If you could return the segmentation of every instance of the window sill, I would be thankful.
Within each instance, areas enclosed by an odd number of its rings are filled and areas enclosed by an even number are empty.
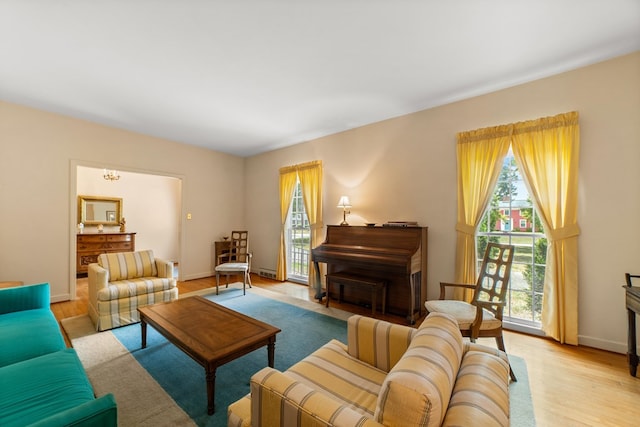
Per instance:
[[[511,321],[503,320],[503,329],[508,330],[542,337],[546,337],[546,335],[540,328],[540,326],[536,326],[532,324],[519,323]]]

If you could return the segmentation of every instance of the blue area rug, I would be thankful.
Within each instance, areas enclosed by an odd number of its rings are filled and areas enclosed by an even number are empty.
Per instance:
[[[267,365],[267,349],[262,348],[218,368],[216,378],[215,413],[211,416],[207,415],[206,388],[204,369],[163,337],[152,328],[148,327],[147,348],[141,350],[140,325],[132,325],[112,330],[113,334],[186,413],[200,426],[227,426],[227,406],[249,393],[250,376]],[[241,290],[228,288],[218,296],[210,295],[206,297],[220,304],[275,326],[283,330],[276,336],[275,357],[275,368],[284,371],[333,338],[346,343],[346,322],[335,318],[248,292],[244,297]],[[519,381],[510,385],[511,425],[517,427],[535,426],[525,360],[514,356],[509,357]],[[212,325],[212,327],[224,327],[224,325]]]
[[[249,383],[251,375],[268,365],[266,347],[257,350],[217,369],[215,402],[216,412],[211,416],[207,415],[206,386],[204,369],[163,337],[152,328],[148,326],[147,341],[147,348],[141,349],[140,325],[132,325],[112,330],[115,336],[197,424],[201,426],[226,426],[227,414],[227,406],[249,393]],[[276,335],[275,358],[275,368],[283,371],[299,361],[333,338],[346,342],[346,322],[341,320],[250,293],[242,296],[242,290],[230,289],[224,291],[218,296],[206,296],[215,302],[275,326],[283,331]],[[224,325],[212,325],[212,327],[224,327]]]

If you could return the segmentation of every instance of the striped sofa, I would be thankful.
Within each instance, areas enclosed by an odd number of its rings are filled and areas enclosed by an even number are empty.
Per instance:
[[[357,315],[348,318],[347,346],[334,339],[284,372],[266,367],[251,377],[249,394],[228,407],[228,426],[307,426],[505,426],[509,426],[509,365],[505,354],[498,350],[463,341],[455,320],[446,314],[434,313],[429,315],[417,329]]]
[[[98,263],[91,263],[88,268],[88,312],[98,332],[129,324],[139,322],[138,307],[156,303],[172,301],[178,298],[178,290],[173,273],[173,262],[154,258],[152,250],[143,251],[101,254],[98,258]]]

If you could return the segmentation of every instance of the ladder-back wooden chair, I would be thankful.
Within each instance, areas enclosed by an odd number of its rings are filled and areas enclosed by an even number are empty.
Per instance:
[[[498,348],[506,353],[503,337],[502,329],[503,311],[506,304],[506,296],[515,249],[513,245],[498,244],[490,242],[486,249],[481,268],[476,284],[470,284],[440,283],[440,300],[425,301],[425,306],[428,313],[435,312],[446,313],[456,318],[462,335],[469,338],[474,343],[478,337],[494,337]],[[445,299],[446,287],[460,287],[475,290],[471,304],[463,301]],[[512,369],[510,367],[510,376],[513,381],[517,381]]]
[[[218,263],[215,268],[216,276],[216,295],[219,291],[219,284],[220,274],[226,275],[226,286],[228,289],[229,281],[229,275],[236,274],[242,274],[243,278],[243,294],[246,294],[246,289],[247,283],[251,289],[251,280],[250,276],[251,260],[252,255],[249,251],[248,235],[248,231],[232,231],[229,251],[218,256]]]

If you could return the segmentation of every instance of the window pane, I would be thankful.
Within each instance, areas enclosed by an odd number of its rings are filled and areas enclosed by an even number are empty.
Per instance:
[[[478,268],[481,264],[485,249],[488,241],[515,245],[514,261],[512,267],[506,306],[504,314],[506,320],[523,323],[536,327],[540,327],[542,296],[543,292],[547,241],[543,233],[543,228],[513,156],[510,150],[505,160],[489,206],[481,221],[476,242],[477,246]]]
[[[287,271],[288,275],[287,279],[306,283],[308,280],[310,244],[310,228],[304,205],[300,183],[298,182],[295,188],[291,204],[287,225],[287,240],[286,244],[287,254]]]

